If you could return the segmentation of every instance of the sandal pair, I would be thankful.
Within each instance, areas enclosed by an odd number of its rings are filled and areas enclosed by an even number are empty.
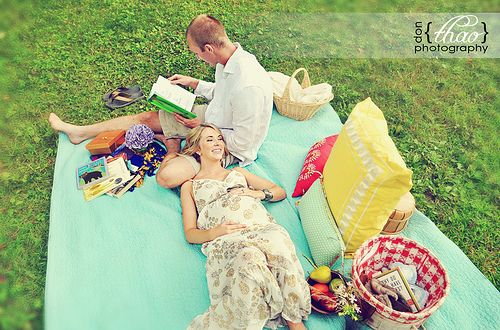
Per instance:
[[[136,86],[119,87],[114,90],[107,93],[103,96],[103,100],[108,108],[113,109],[119,108],[127,106],[144,98],[145,96],[141,89],[139,85],[134,85]]]

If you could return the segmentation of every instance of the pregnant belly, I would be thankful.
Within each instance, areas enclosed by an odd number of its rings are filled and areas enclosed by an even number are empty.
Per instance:
[[[231,221],[236,223],[253,224],[258,224],[269,223],[272,219],[272,218],[260,202],[253,198],[245,196],[235,196],[225,201],[217,201],[207,206],[198,219],[198,227],[201,229],[209,229],[227,221]]]

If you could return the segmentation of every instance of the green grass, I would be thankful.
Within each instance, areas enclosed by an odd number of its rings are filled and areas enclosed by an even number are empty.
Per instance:
[[[210,12],[225,22],[229,35],[255,54],[267,69],[289,73],[299,66],[307,67],[314,83],[326,81],[333,85],[335,97],[331,103],[344,122],[356,102],[370,96],[384,112],[390,127],[390,133],[407,164],[414,172],[414,193],[419,208],[437,224],[439,228],[459,246],[495,286],[499,287],[498,262],[499,148],[498,134],[499,120],[498,84],[500,63],[497,59],[411,60],[320,59],[272,56],[273,44],[261,48],[253,44],[258,28],[252,24],[266,18],[267,13],[298,11],[302,12],[351,11],[368,12],[499,12],[499,2],[482,2],[437,1],[430,7],[428,1],[414,1],[409,8],[401,1],[370,1],[365,3],[341,1],[334,5],[325,0],[299,4],[288,1],[182,1],[158,3],[148,2],[140,3],[117,1],[2,1],[0,5],[0,97],[2,104],[0,118],[0,329],[38,329],[43,327],[43,306],[51,187],[56,154],[57,138],[48,125],[46,116],[53,111],[72,123],[83,124],[145,110],[145,106],[137,104],[112,113],[102,106],[100,96],[110,88],[136,82],[148,91],[159,73],[176,72],[211,79],[213,71],[189,53],[184,40],[184,30],[191,18],[200,13]]]

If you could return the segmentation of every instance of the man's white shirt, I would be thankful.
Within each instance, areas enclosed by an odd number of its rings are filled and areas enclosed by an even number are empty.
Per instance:
[[[228,149],[233,155],[241,160],[240,166],[246,166],[257,158],[257,153],[267,135],[273,107],[273,90],[272,83],[265,69],[260,65],[255,56],[245,51],[239,44],[235,42],[236,50],[225,65],[216,64],[215,83],[208,82],[200,80],[194,94],[204,97],[210,101],[205,114],[205,121],[216,125],[221,129]]]

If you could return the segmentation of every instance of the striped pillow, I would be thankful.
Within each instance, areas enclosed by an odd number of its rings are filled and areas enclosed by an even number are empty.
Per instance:
[[[386,121],[380,109],[369,98],[357,104],[344,125],[323,171],[325,193],[331,210],[334,216],[346,246],[346,253],[354,252],[363,242],[371,237],[379,234],[400,198],[411,189],[412,185],[411,181],[412,171],[407,168],[396,147],[389,136]]]

